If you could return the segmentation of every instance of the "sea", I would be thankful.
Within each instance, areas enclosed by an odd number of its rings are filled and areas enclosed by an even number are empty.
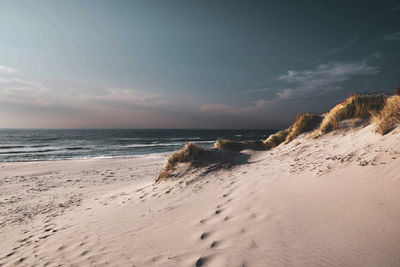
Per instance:
[[[14,162],[81,159],[122,157],[128,157],[144,155],[149,155],[172,152],[181,148],[188,142],[194,142],[201,146],[208,148],[213,147],[214,142],[218,139],[249,140],[263,140],[276,131],[264,129],[213,130],[207,129],[0,129],[0,162]]]

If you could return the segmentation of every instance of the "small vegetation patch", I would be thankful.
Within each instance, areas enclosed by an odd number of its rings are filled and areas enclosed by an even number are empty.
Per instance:
[[[298,136],[303,133],[309,132],[316,129],[321,124],[322,118],[321,116],[315,113],[305,113],[298,115],[296,120],[294,124],[290,127],[290,130],[285,140],[285,143],[288,143],[294,139]]]
[[[341,121],[348,119],[363,119],[361,120],[369,119],[372,114],[380,111],[383,107],[385,103],[386,97],[384,94],[353,94],[343,102],[337,105],[326,114],[320,126],[315,135],[316,137],[337,129],[341,128]]]
[[[205,153],[205,150],[199,146],[193,143],[189,143],[184,146],[184,148],[173,153],[168,159],[165,165],[161,171],[157,179],[156,178],[156,182],[158,182],[167,178],[170,177],[171,173],[173,172],[175,168],[178,163],[188,163],[192,164],[196,161],[200,159]]]
[[[215,144],[214,145],[215,148],[220,149],[231,151],[239,152],[246,149],[257,150],[268,150],[265,146],[262,141],[251,140],[247,141],[238,141],[227,139],[223,139],[225,140],[217,140]]]
[[[384,135],[392,130],[398,125],[400,124],[400,90],[398,90],[399,95],[396,94],[392,96],[387,98],[384,106],[382,110],[373,114],[372,120],[375,124],[375,130],[382,135]]]
[[[281,130],[276,133],[271,135],[263,142],[265,146],[269,149],[271,149],[277,146],[286,140],[287,137],[291,130],[291,128],[289,128],[287,129]]]

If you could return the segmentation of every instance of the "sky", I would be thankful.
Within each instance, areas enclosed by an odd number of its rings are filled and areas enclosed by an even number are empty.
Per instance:
[[[400,0],[383,1],[308,1],[232,1],[152,0],[134,1],[112,0],[65,1],[43,0],[1,0],[0,5],[0,128],[266,128],[275,129],[287,127],[295,120],[297,114],[304,112],[325,112],[352,93],[375,92],[393,92],[400,84]]]

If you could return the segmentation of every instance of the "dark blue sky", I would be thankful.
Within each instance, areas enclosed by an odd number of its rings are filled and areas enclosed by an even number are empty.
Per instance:
[[[76,127],[247,128],[279,128],[288,126],[298,113],[307,111],[324,112],[353,92],[393,91],[400,83],[400,1],[144,1],[6,1],[0,1],[0,127]]]

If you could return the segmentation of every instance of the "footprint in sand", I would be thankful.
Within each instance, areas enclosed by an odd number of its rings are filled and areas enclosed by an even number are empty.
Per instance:
[[[6,257],[10,257],[14,255],[15,253],[15,251],[12,252],[6,255]]]
[[[253,249],[259,248],[258,247],[255,241],[253,239],[250,244],[250,248]]]
[[[200,257],[196,262],[196,264],[195,262],[196,267],[200,267],[204,265],[206,263],[207,259],[207,257]]]
[[[217,241],[213,241],[210,246],[210,248],[215,248],[221,243]]]
[[[80,256],[84,256],[90,252],[87,250],[83,251],[80,255]]]
[[[209,235],[211,233],[205,232],[200,236],[201,241],[202,240],[206,239]]]
[[[24,260],[25,262],[26,257],[23,257],[19,259],[16,263],[17,264],[19,264],[23,262]]]

